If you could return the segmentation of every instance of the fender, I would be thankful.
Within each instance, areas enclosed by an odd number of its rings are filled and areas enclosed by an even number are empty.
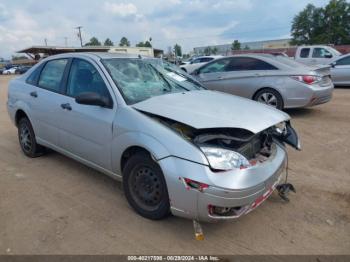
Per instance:
[[[136,146],[143,148],[150,152],[153,157],[157,160],[167,157],[170,155],[169,151],[157,140],[153,137],[149,135],[143,133],[137,132],[127,132],[113,138],[111,151],[112,163],[112,171],[118,174],[122,174],[120,165],[122,156],[125,151],[126,150],[131,147]]]
[[[34,132],[37,133],[36,130],[36,123],[33,118],[31,114],[28,112],[31,112],[30,107],[24,102],[20,100],[19,100],[12,104],[11,106],[10,102],[8,105],[9,109],[8,108],[10,116],[15,124],[16,124],[16,115],[19,110],[21,110],[26,114],[32,125]],[[11,109],[12,112],[10,112]]]

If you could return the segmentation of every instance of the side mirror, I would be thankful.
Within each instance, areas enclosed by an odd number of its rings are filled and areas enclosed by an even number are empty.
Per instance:
[[[332,54],[325,54],[325,56],[323,57],[328,58],[332,58],[333,57]]]
[[[335,68],[336,64],[336,62],[333,62],[330,64],[332,68]]]
[[[112,108],[112,103],[110,100],[110,99],[103,97],[97,93],[91,92],[83,92],[85,93],[80,93],[75,99],[76,103],[86,105],[91,105],[104,107],[108,108]]]

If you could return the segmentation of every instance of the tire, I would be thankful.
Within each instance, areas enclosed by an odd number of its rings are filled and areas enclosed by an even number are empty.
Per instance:
[[[168,216],[170,212],[170,205],[167,188],[163,173],[159,166],[150,156],[150,155],[144,152],[140,152],[130,157],[130,158],[127,162],[123,171],[123,186],[126,198],[134,210],[143,217],[154,220],[159,220]]]
[[[279,92],[273,89],[269,88],[264,88],[256,93],[253,98],[253,100],[254,100],[261,103],[266,104],[280,110],[282,110],[284,105],[283,104],[283,99]]]
[[[45,150],[45,149],[42,145],[37,144],[34,131],[30,122],[28,118],[24,117],[19,120],[18,127],[18,135],[19,143],[24,154],[29,157],[33,158],[38,157],[44,154]]]

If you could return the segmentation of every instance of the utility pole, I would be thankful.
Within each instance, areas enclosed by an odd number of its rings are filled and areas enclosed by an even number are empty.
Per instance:
[[[49,45],[47,43],[47,38],[44,39],[45,46]]]
[[[74,29],[78,29],[78,37],[80,40],[81,47],[83,47],[82,37],[81,30],[82,26],[79,26]]]
[[[65,41],[65,47],[69,46],[68,45],[68,37],[64,37]]]

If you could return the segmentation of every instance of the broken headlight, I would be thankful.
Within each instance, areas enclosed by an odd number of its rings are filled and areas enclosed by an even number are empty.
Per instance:
[[[248,160],[242,155],[237,152],[220,148],[208,147],[201,147],[201,149],[207,158],[211,167],[214,169],[219,170],[228,170],[240,168],[245,168],[250,166],[250,164]]]
[[[285,134],[287,132],[286,123],[287,122],[281,122],[275,125],[275,130],[280,134]]]

